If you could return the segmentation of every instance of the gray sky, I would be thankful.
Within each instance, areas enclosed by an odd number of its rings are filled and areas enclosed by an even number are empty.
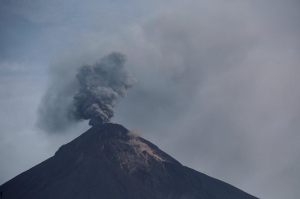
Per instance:
[[[83,5],[80,1],[2,0],[0,4],[0,172],[0,184],[52,156],[61,145],[73,139],[89,128],[86,121],[73,126],[64,132],[53,134],[45,133],[35,127],[37,112],[42,97],[53,82],[58,83],[63,88],[70,86],[77,68],[86,63],[91,64],[112,51],[119,51],[127,56],[127,65],[138,82],[117,105],[114,120],[128,128],[135,130],[185,165],[211,176],[229,183],[255,196],[267,199],[300,199],[300,147],[299,143],[300,95],[300,2],[296,0],[281,1],[277,0],[247,0],[243,1],[231,0],[224,1],[219,0],[153,1],[142,0],[114,1],[99,1],[87,0]]]

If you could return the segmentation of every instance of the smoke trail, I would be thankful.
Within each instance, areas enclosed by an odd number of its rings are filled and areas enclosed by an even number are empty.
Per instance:
[[[37,127],[38,127],[50,133],[55,132],[63,131],[72,125],[84,119],[90,119],[89,124],[93,126],[99,124],[108,122],[114,115],[114,108],[116,104],[116,100],[120,97],[125,97],[128,89],[136,83],[136,79],[131,74],[129,70],[125,66],[126,59],[124,55],[120,53],[114,52],[109,54],[93,65],[85,65],[79,68],[77,75],[75,77],[74,67],[70,69],[66,65],[63,71],[60,69],[54,72],[53,81],[41,101],[38,113]]]
[[[123,66],[126,60],[123,54],[117,53],[112,53],[105,57],[99,62],[94,65],[85,65],[81,68],[76,76],[80,84],[80,88],[78,93],[74,95],[74,99],[75,113],[76,119],[90,119],[89,124],[93,126],[99,124],[105,123],[109,121],[114,115],[114,108],[116,104],[116,100],[119,96],[123,97],[127,94],[127,89],[133,86],[136,81],[132,76],[130,72]]]

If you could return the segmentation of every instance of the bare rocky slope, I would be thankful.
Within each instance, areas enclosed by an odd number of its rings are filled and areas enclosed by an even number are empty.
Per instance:
[[[210,177],[206,175],[184,166],[150,142],[129,132],[126,128],[117,124],[109,123],[93,127],[71,142],[60,147],[54,156],[26,171],[0,186],[0,191],[2,191],[2,199],[101,199],[256,199],[256,197],[250,195],[226,183]]]

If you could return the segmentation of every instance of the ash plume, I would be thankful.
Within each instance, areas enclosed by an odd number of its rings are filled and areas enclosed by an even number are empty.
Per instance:
[[[74,113],[76,119],[90,119],[89,124],[93,126],[99,124],[105,123],[109,121],[114,115],[114,108],[118,97],[123,97],[127,94],[127,89],[133,86],[136,81],[132,76],[130,72],[123,66],[126,60],[125,56],[119,53],[112,53],[105,57],[99,62],[93,65],[85,65],[80,68],[79,72],[76,76],[80,84],[80,88],[78,93],[74,97],[74,103],[75,109]]]
[[[122,54],[117,52],[113,52],[104,57],[99,61],[92,65],[85,64],[77,70],[77,75],[74,71],[74,67],[62,66],[58,69],[53,70],[52,82],[41,101],[38,113],[37,127],[50,133],[63,131],[77,122],[84,120],[90,120],[88,124],[92,126],[108,122],[114,115],[114,108],[119,97],[125,97],[128,89],[136,83],[136,79],[131,74],[127,67],[125,67],[126,57]]]

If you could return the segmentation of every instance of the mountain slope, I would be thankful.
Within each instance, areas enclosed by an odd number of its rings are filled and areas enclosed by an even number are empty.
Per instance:
[[[3,199],[36,199],[43,198],[54,199],[67,198],[78,199],[82,198],[89,199],[97,198],[110,199],[213,199],[254,199],[256,198],[228,184],[205,175],[182,165],[172,157],[162,151],[155,145],[144,139],[134,135],[121,125],[108,123],[106,124],[93,127],[83,134],[69,143],[60,147],[54,156],[3,184],[0,188],[3,194]]]

